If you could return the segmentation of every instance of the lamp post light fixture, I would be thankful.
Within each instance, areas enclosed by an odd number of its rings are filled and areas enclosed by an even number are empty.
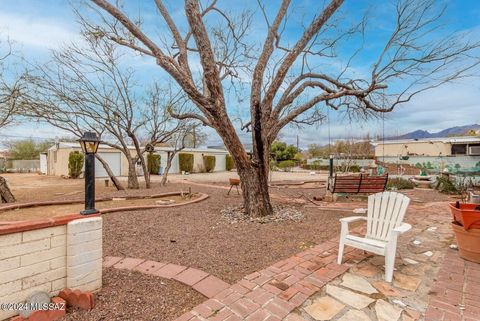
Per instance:
[[[85,155],[85,170],[84,174],[85,184],[85,210],[81,211],[80,214],[85,215],[94,214],[99,212],[95,208],[95,153],[97,152],[100,141],[100,137],[94,132],[85,132],[79,140],[82,149]]]

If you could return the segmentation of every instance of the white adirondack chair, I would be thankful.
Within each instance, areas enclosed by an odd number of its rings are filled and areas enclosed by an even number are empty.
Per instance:
[[[341,264],[345,245],[351,246],[357,248],[380,255],[385,256],[385,281],[392,282],[396,252],[397,240],[399,235],[411,229],[411,225],[403,222],[404,217],[410,200],[407,196],[396,192],[383,192],[368,196],[368,208],[367,217],[359,216],[348,217],[340,219],[341,225],[341,231],[338,255],[338,264]],[[360,220],[367,220],[367,232],[365,237],[361,237],[349,234],[348,224]]]

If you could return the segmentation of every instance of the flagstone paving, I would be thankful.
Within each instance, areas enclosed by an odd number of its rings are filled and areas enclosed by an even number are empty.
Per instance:
[[[454,240],[450,225],[450,214],[445,203],[431,203],[423,205],[411,205],[405,220],[414,227],[399,239],[393,283],[384,282],[384,258],[358,250],[346,246],[343,265],[335,264],[339,239],[329,240],[264,269],[246,276],[240,282],[230,285],[215,277],[197,269],[170,264],[127,258],[106,258],[104,264],[115,268],[135,270],[141,272],[170,278],[191,286],[210,298],[174,321],[203,321],[207,320],[230,321],[240,320],[257,321],[312,321],[316,320],[349,321],[480,321],[480,264],[465,261],[458,257],[458,252],[450,247]],[[359,227],[356,232],[361,232],[365,228]]]

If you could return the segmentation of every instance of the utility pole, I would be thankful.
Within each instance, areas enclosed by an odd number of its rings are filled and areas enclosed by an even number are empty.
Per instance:
[[[296,143],[297,153],[299,150],[299,137],[297,133],[296,139]]]
[[[196,148],[196,125],[193,125],[193,148]]]

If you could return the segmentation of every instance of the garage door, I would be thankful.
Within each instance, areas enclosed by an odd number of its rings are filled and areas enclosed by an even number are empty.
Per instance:
[[[120,152],[116,153],[104,153],[100,152],[99,155],[104,160],[109,164],[110,168],[115,176],[120,176],[121,172],[121,154]],[[108,177],[108,175],[103,166],[101,162],[96,159],[95,162],[95,171],[96,177]]]
[[[214,171],[225,171],[226,169],[226,156],[225,154],[221,154],[219,155],[215,155],[216,159],[216,162]]]

